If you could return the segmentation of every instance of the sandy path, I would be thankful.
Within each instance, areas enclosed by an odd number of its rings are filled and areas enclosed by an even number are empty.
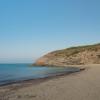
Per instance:
[[[77,73],[72,74],[58,78],[43,82],[41,84],[33,85],[19,89],[13,90],[9,92],[9,91],[8,87],[7,89],[0,88],[0,93],[1,91],[3,92],[7,91],[8,88],[8,91],[4,98],[2,97],[1,96],[0,100],[100,100],[100,65],[97,66],[95,65],[93,66],[92,66],[88,69],[84,71]]]

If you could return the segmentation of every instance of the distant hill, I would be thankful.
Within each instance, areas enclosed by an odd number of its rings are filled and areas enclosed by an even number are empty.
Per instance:
[[[78,65],[93,64],[100,64],[100,43],[98,44],[93,45],[81,46],[73,47],[61,50],[59,50],[49,53],[45,55],[39,59],[37,60],[35,64],[37,65],[41,65],[46,66],[44,65],[55,66],[59,66],[74,65]]]

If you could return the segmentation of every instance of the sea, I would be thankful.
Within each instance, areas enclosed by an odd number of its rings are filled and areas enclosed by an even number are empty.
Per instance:
[[[40,66],[31,66],[31,64],[0,64],[0,85],[4,85],[12,83],[26,80],[35,79],[45,78],[48,77],[62,74],[67,73],[65,74],[70,73],[80,71],[80,69],[72,67],[65,68],[59,67],[52,67],[44,66],[46,67]]]

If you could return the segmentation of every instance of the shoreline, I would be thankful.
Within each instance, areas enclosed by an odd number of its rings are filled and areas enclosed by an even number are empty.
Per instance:
[[[32,80],[20,83],[21,84],[16,84],[0,87],[0,100],[100,100],[100,94],[99,96],[100,90],[100,77],[99,79],[100,71],[100,64],[98,65],[94,65],[88,66],[90,65],[83,66],[80,68],[85,68],[85,70],[81,70],[81,71],[69,74],[51,77],[43,79],[36,80]]]
[[[80,70],[80,71],[68,73],[64,73],[60,75],[51,76],[43,78],[37,79],[32,79],[18,82],[8,84],[0,86],[0,100],[11,100],[7,98],[9,98],[9,94],[10,95],[13,93],[11,92],[15,93],[17,93],[15,92],[23,89],[26,88],[33,86],[36,86],[43,83],[47,82],[51,80],[54,80],[59,79],[63,77],[68,77],[66,76],[74,75],[78,73],[82,73],[80,72],[85,70]]]
[[[69,75],[75,73],[81,72],[82,71],[86,69],[84,68],[75,67],[75,68],[79,68],[79,71],[71,72],[66,72],[59,74],[59,73],[52,76],[48,76],[43,78],[31,79],[24,80],[12,82],[7,83],[3,84],[0,85],[0,89],[2,87],[6,87],[7,86],[8,87],[12,85],[17,85],[21,84],[19,85],[23,84],[27,84],[34,83],[32,84],[42,82],[48,80],[56,78],[63,76]]]

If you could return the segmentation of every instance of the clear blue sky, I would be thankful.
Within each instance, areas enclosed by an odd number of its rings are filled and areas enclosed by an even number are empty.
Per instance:
[[[59,49],[66,48],[71,46],[89,44],[96,43],[100,42],[100,0],[0,0],[0,61],[1,63],[8,62],[31,62],[39,57],[44,54],[51,51]]]

